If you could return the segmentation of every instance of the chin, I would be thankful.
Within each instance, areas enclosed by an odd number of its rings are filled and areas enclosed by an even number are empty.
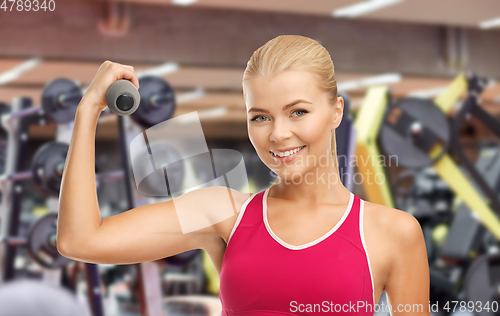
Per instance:
[[[295,168],[289,167],[291,168],[283,167],[285,168],[271,170],[282,180],[288,181],[292,181],[296,184],[298,184],[303,181],[304,181],[305,172],[306,171],[301,168]]]

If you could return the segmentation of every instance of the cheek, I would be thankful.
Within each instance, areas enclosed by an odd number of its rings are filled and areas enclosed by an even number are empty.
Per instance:
[[[321,142],[325,139],[329,139],[330,135],[329,132],[328,123],[327,125],[328,120],[323,117],[309,122],[300,127],[300,136],[303,141],[309,143],[313,143]]]
[[[261,148],[265,148],[267,145],[266,139],[267,140],[264,129],[260,128],[261,129],[248,128],[247,132],[248,130],[249,139],[252,144],[256,150],[258,152]]]

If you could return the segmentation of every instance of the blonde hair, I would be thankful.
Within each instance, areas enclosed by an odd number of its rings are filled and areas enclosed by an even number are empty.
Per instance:
[[[316,76],[315,84],[319,90],[329,94],[329,101],[333,106],[337,101],[337,85],[334,70],[333,62],[329,53],[321,44],[310,38],[298,35],[282,35],[270,40],[254,52],[251,57],[244,72],[242,83],[244,97],[245,95],[245,82],[259,76],[270,78],[286,70],[305,70]],[[335,134],[335,130],[333,130],[331,138],[331,150],[334,160],[335,165],[338,169],[338,163]]]

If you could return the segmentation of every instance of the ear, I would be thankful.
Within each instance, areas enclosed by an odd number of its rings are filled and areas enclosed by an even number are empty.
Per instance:
[[[336,104],[334,106],[334,115],[332,123],[332,129],[336,129],[340,124],[342,120],[343,116],[344,105],[344,101],[343,97],[339,96],[338,96]]]

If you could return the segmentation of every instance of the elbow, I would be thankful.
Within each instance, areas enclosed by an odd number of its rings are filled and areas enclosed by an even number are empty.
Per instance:
[[[81,251],[81,247],[72,243],[67,242],[69,241],[56,239],[56,248],[60,255],[69,259],[76,261],[80,261],[84,262],[85,261]]]
[[[99,264],[104,263],[99,260],[99,256],[96,252],[95,247],[91,247],[88,241],[84,242],[69,242],[66,240],[61,241],[56,239],[56,246],[58,251],[60,255],[69,259],[85,263],[90,263]]]
[[[59,254],[67,258],[72,259],[74,258],[72,254],[71,249],[76,247],[73,247],[65,241],[61,241],[58,237],[56,240],[56,247]]]

